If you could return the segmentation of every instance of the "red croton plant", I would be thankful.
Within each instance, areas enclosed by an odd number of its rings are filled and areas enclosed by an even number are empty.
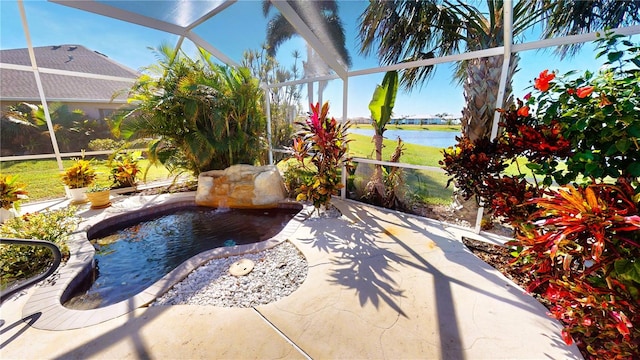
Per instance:
[[[293,141],[293,145],[290,149],[294,158],[305,168],[307,168],[307,160],[312,164],[312,168],[315,174],[296,189],[297,201],[311,201],[316,209],[329,204],[332,196],[337,194],[338,190],[342,188],[339,172],[343,165],[347,166],[349,159],[347,155],[348,147],[347,130],[350,126],[349,122],[341,123],[334,118],[328,116],[329,110],[329,103],[324,103],[321,108],[319,103],[311,104],[312,111],[304,122],[296,122],[300,129]]]
[[[551,303],[550,313],[564,324],[563,337],[569,345],[575,340],[583,352],[595,358],[638,358],[640,335],[640,220],[637,197],[633,198],[634,190],[627,178],[619,178],[616,184],[592,184],[585,187],[567,187],[531,201],[539,207],[529,218],[529,222],[521,225],[515,241],[507,245],[522,247],[516,261],[523,271],[535,274],[535,281],[529,285],[528,291],[539,293]]]
[[[606,56],[605,66],[596,74],[590,72],[571,80],[544,69],[534,81],[535,97],[529,94],[509,109],[501,110],[500,135],[494,140],[483,139],[473,142],[466,138],[460,138],[457,146],[444,150],[441,164],[447,172],[459,193],[467,199],[474,196],[483,202],[491,215],[508,223],[514,228],[514,240],[508,243],[516,255],[511,263],[533,279],[527,290],[538,294],[546,300],[551,314],[564,323],[563,338],[568,343],[576,343],[585,358],[602,359],[640,359],[640,95],[640,47],[616,35],[607,34],[605,38],[598,40],[599,56]],[[509,163],[515,163],[518,174],[509,176],[502,173]],[[531,171],[525,175],[523,165]]]

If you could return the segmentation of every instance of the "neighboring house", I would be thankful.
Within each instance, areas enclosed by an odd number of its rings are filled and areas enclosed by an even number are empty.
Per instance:
[[[354,118],[349,118],[348,121],[353,124],[371,124],[372,121],[370,117],[352,117]]]
[[[448,116],[441,117],[428,115],[411,115],[413,116],[392,117],[389,123],[399,125],[430,125],[434,124],[443,125],[457,125],[461,123],[461,117],[456,117],[452,115]],[[372,120],[368,117],[355,117],[353,118],[349,118],[349,121],[353,124],[371,124]]]
[[[68,105],[69,109],[82,109],[89,118],[102,119],[121,106],[126,103],[127,90],[139,75],[139,73],[110,59],[105,55],[82,46],[66,44],[33,48],[47,104],[58,102]],[[4,111],[7,105],[23,102],[37,104],[41,103],[28,51],[25,47],[24,49],[0,50],[0,108]],[[61,74],[66,71],[89,74],[100,78],[92,78],[81,76],[69,76]],[[119,96],[112,98],[118,92]]]
[[[390,122],[393,124],[422,125],[445,124],[447,123],[443,118],[430,115],[412,115],[410,116],[405,116],[398,118],[392,118]]]

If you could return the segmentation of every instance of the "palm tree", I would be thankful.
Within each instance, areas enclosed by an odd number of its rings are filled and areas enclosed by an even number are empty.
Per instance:
[[[273,148],[283,148],[291,145],[291,140],[293,136],[293,125],[297,114],[299,114],[302,107],[300,102],[302,85],[297,84],[282,87],[270,88],[268,94],[270,101],[270,105],[272,145]],[[275,58],[267,54],[267,45],[263,44],[259,50],[248,50],[243,53],[242,66],[250,69],[253,76],[268,84],[280,83],[292,80],[298,79],[300,72],[298,62],[301,56],[297,50],[293,51],[292,55],[294,62],[288,69],[280,65]],[[278,162],[286,155],[281,153],[275,153]]]
[[[455,54],[465,51],[480,50],[504,45],[503,30],[504,2],[499,0],[486,0],[486,14],[479,9],[461,0],[390,1],[372,0],[360,17],[361,54],[369,54],[377,47],[377,55],[382,64],[393,64],[405,61],[421,60]],[[513,7],[513,38],[517,37],[537,24],[542,24],[544,37],[554,37],[607,27],[614,27],[640,22],[640,1],[619,1],[611,0],[589,1],[541,0],[519,0]],[[503,56],[491,56],[456,63],[455,79],[462,84],[466,104],[462,112],[462,134],[473,141],[489,136],[494,116],[503,60]],[[410,90],[424,83],[433,74],[434,66],[407,69],[402,71],[401,84],[405,89]],[[464,202],[455,195],[460,206],[458,215],[473,222],[478,206],[474,198]],[[518,57],[514,54],[507,77],[503,107],[511,103],[511,81],[513,74],[517,71]],[[579,45],[559,47],[558,52],[560,56],[575,53]]]
[[[351,67],[351,58],[346,47],[344,27],[338,15],[338,4],[335,0],[325,1],[289,0],[288,3],[306,24],[316,24],[329,31],[325,36],[319,36],[320,40],[328,40],[327,46],[336,50],[341,62],[347,66]],[[268,22],[267,33],[268,54],[274,57],[279,46],[297,34],[294,28],[282,14],[278,13]],[[307,61],[303,63],[304,76],[308,77],[327,74],[329,70],[325,64],[311,47],[307,46]],[[320,81],[318,88],[318,102],[322,104],[322,94],[327,85],[327,81]],[[263,15],[267,17],[273,5],[269,0],[263,0]],[[308,88],[309,103],[313,103],[313,84],[309,83]]]
[[[446,56],[466,51],[480,50],[504,45],[503,30],[504,1],[486,0],[486,14],[479,9],[460,0],[454,2],[446,0],[406,1],[375,1],[371,2],[360,18],[361,53],[370,54],[377,47],[377,55],[382,64],[388,64]],[[602,28],[606,26],[615,27],[640,22],[640,1],[618,1],[612,0],[590,1],[522,0],[516,2],[513,9],[513,34],[514,38],[538,24],[543,24],[543,37],[554,37]],[[466,105],[462,112],[462,133],[473,140],[488,136],[494,115],[503,56],[493,56],[456,63],[455,77],[463,86]],[[402,72],[401,84],[405,89],[410,90],[422,84],[433,74],[433,66],[407,69]],[[517,70],[518,57],[514,55],[509,72],[504,105],[511,103],[511,78]],[[575,53],[579,45],[558,48],[560,56]]]

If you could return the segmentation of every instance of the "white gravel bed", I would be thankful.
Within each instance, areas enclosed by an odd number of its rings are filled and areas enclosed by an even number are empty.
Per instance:
[[[150,306],[187,304],[202,305],[211,305],[225,307],[250,307],[273,302],[290,294],[298,288],[306,278],[308,269],[307,261],[295,246],[288,241],[286,241],[270,249],[256,253],[219,259],[213,259],[195,270],[161,297],[155,300]],[[241,259],[251,259],[255,264],[254,269],[245,276],[234,276],[229,273],[230,266]]]

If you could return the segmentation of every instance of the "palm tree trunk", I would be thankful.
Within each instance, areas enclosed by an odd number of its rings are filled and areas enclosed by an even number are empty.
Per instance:
[[[505,57],[499,56],[469,60],[466,70],[467,78],[463,85],[464,95],[466,104],[462,112],[462,134],[469,137],[473,141],[481,138],[490,136],[495,112],[502,66]],[[459,218],[469,221],[473,227],[479,206],[474,196],[468,200],[464,200],[458,195],[454,195],[457,208],[456,212]],[[508,107],[513,102],[511,80],[517,69],[519,58],[514,54],[511,58],[502,108]]]
[[[307,53],[307,62],[303,64],[303,68],[306,76],[310,76],[311,73],[313,68],[313,51],[311,47],[307,45],[306,47]],[[314,104],[313,83],[314,82],[309,82],[308,84],[307,82],[308,99],[308,103],[310,104]]]
[[[309,82],[308,84],[307,82],[308,99],[308,103],[310,104],[314,104],[313,84],[313,83],[314,82]],[[309,106],[309,111],[311,111]]]
[[[490,135],[495,111],[503,61],[505,57],[499,56],[483,58],[469,60],[466,69],[467,77],[463,85],[464,95],[466,104],[462,111],[462,134],[468,136],[472,141]],[[502,106],[505,107],[513,101],[512,96],[511,79],[515,73],[518,62],[518,58],[515,54],[511,59],[504,100]]]
[[[323,81],[319,81],[318,86],[318,101],[321,105],[323,102],[323,94],[328,84],[328,81],[324,80]]]

